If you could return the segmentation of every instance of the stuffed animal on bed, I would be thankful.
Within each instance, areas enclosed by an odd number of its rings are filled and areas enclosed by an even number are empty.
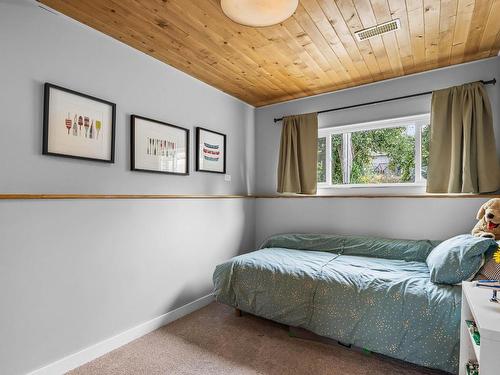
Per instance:
[[[500,198],[491,199],[482,205],[477,214],[478,223],[475,226],[472,231],[472,235],[479,237],[486,237],[493,238],[500,241]]]

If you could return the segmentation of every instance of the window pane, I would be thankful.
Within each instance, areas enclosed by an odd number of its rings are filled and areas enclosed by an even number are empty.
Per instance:
[[[331,184],[343,184],[343,177],[342,154],[342,134],[332,134],[331,137]]]
[[[430,125],[425,125],[422,129],[421,145],[422,147],[421,153],[422,155],[422,177],[427,180],[427,175],[428,163],[429,155],[430,133]]]
[[[351,157],[350,184],[356,184],[402,183],[415,181],[414,171],[415,159],[415,126],[410,126],[406,127],[390,128],[355,132],[351,133]]]
[[[327,138],[323,137],[322,138],[318,138],[318,148],[317,153],[318,151],[317,160],[317,182],[326,182],[326,139]]]

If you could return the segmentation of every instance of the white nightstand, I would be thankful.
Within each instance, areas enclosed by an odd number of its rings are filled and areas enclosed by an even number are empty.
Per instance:
[[[500,375],[500,303],[494,303],[489,301],[493,293],[489,290],[475,287],[474,282],[463,282],[462,291],[461,325],[460,342],[460,360],[459,375],[466,375],[466,363],[471,359],[479,362],[479,367],[480,375]],[[480,347],[475,344],[465,322],[467,320],[474,320],[477,326],[480,334]]]

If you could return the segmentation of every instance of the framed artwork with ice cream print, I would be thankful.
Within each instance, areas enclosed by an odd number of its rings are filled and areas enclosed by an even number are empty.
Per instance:
[[[115,145],[115,127],[116,105],[108,101],[45,82],[44,91],[43,137],[42,154],[114,163]]]
[[[200,127],[196,127],[196,171],[226,174],[226,135],[221,133]]]
[[[184,128],[167,123],[135,115],[131,115],[131,169],[135,171],[140,171],[181,175],[189,175],[189,130]]]

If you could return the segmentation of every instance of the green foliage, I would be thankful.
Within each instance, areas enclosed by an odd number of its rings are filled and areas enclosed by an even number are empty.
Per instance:
[[[427,179],[427,174],[429,155],[430,133],[430,125],[428,125],[422,128],[422,135],[421,139],[422,145],[422,176]]]
[[[408,134],[406,127],[378,129],[367,131],[360,131],[351,133],[351,152],[352,160],[350,174],[350,184],[409,182],[415,181],[415,138],[413,134]],[[343,142],[343,134],[332,134],[331,139],[331,184],[344,184],[343,177],[342,148]],[[326,138],[319,138],[318,143],[318,181],[326,182]],[[425,178],[428,163],[429,149],[430,126],[422,127],[422,173]],[[387,158],[388,162],[387,168],[383,172],[374,170],[373,160],[377,157]]]
[[[332,174],[331,178],[332,178],[331,184],[342,184],[343,182],[342,154],[342,134],[335,134],[331,136],[332,163],[331,168]]]
[[[326,182],[326,138],[324,137],[322,138],[318,138],[318,146],[317,167],[317,182]]]
[[[397,128],[390,128],[356,132],[352,133],[351,140],[353,159],[351,174],[351,183],[369,183],[392,182],[409,182],[414,181],[414,136],[407,135],[405,127],[399,127]],[[372,162],[372,157],[376,154],[386,155],[389,160],[388,171],[383,175],[377,175],[373,169]]]

